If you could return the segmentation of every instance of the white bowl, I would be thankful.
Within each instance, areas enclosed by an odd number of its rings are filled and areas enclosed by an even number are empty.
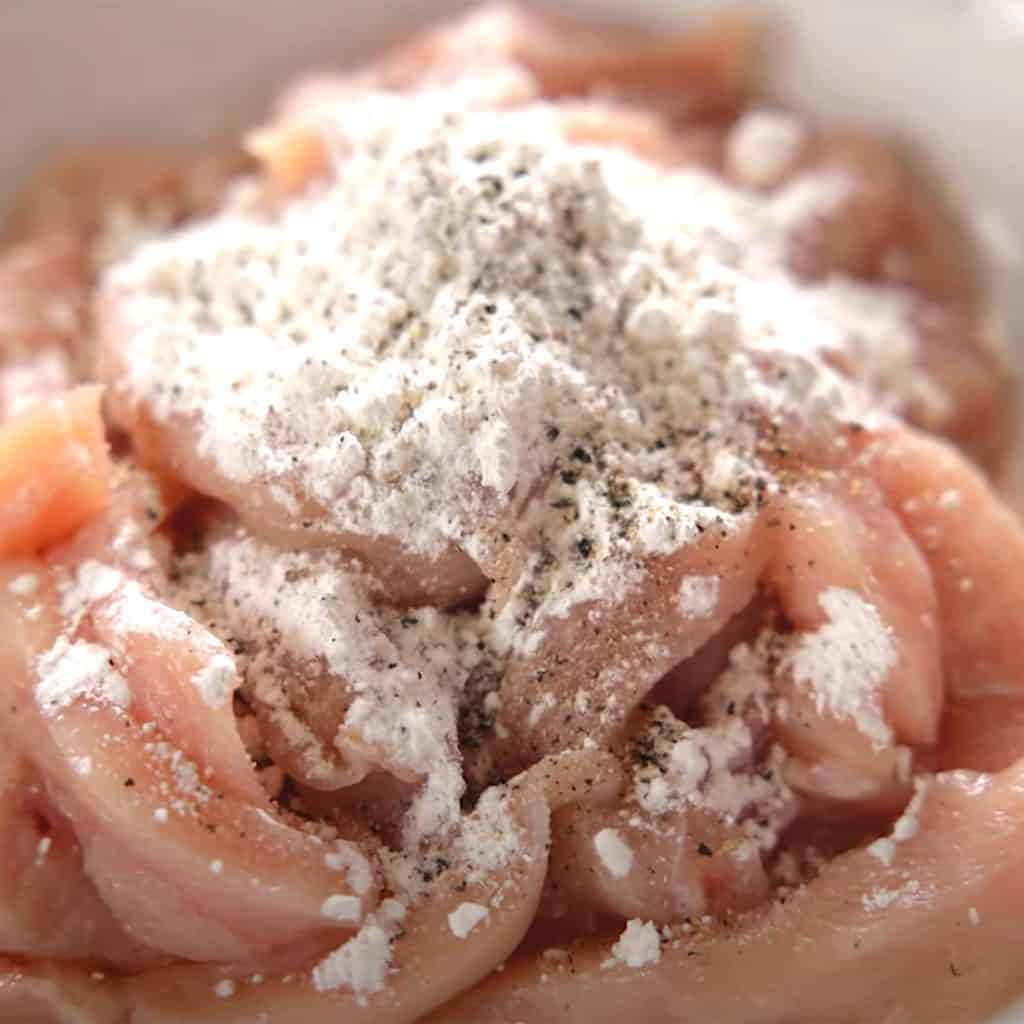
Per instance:
[[[5,98],[0,147],[0,209],[48,152],[60,146],[101,141],[194,142],[228,135],[260,118],[276,87],[293,71],[352,61],[436,17],[470,6],[457,0],[262,0],[257,5],[246,0],[105,0],[101,3],[8,2],[0,24],[0,94]],[[764,72],[767,90],[816,117],[857,121],[917,143],[952,189],[990,258],[994,283],[1018,335],[1024,336],[1024,59],[1024,0],[763,0],[743,4],[768,25],[770,42]],[[545,6],[588,17],[662,26],[683,24],[711,10],[738,7],[733,0],[561,0]],[[1001,1017],[1000,1024],[1024,1023],[1024,1004]]]

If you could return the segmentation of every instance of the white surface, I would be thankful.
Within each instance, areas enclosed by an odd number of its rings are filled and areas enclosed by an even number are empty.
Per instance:
[[[66,144],[125,139],[172,143],[228,135],[259,117],[277,85],[293,70],[348,62],[441,14],[468,6],[461,0],[183,0],[4,0],[0,17],[0,94],[3,98],[3,129],[0,133],[0,205],[49,151]],[[1001,289],[1015,307],[1017,326],[1024,318],[1024,0],[765,0],[745,3],[771,27],[764,77],[772,92],[819,116],[854,119],[919,143],[969,207],[996,260]],[[680,24],[706,10],[739,4],[707,0],[562,0],[547,6],[590,16],[657,24]],[[1024,1022],[1024,1012],[1003,1019]]]

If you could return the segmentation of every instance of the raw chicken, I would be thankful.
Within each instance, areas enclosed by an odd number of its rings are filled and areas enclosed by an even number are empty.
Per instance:
[[[1018,954],[1024,680],[1016,643],[1024,624],[1024,530],[956,445],[995,473],[1008,452],[1013,417],[1002,360],[955,232],[919,183],[885,147],[858,134],[810,130],[789,115],[751,107],[753,32],[738,18],[681,37],[630,39],[493,6],[425,35],[356,73],[311,77],[290,90],[246,145],[262,177],[228,181],[250,165],[234,155],[206,159],[120,152],[73,158],[44,179],[15,217],[0,255],[0,1020],[70,1024],[659,1021],[974,1022],[1024,989]],[[327,325],[344,351],[352,331],[378,332],[379,347],[336,392],[370,383],[355,430],[426,438],[388,469],[392,449],[332,434],[320,478],[303,463],[295,436],[320,427],[333,397],[266,411],[265,432],[213,437],[209,404],[234,401],[257,351],[298,352],[291,297],[245,247],[372,160],[424,161],[408,223],[372,226],[365,261],[402,246],[407,279]],[[384,157],[358,133],[386,133],[388,116],[548,119],[515,153],[533,165],[542,190],[529,210],[501,198],[529,176],[518,164],[460,207],[487,255],[438,323],[420,315],[431,272],[475,255],[438,202],[488,174],[489,149],[457,149],[455,127],[430,144]],[[441,451],[452,426],[468,420],[474,388],[503,382],[464,447]],[[202,291],[206,264],[225,265],[230,333]],[[322,294],[345,238],[298,262]],[[185,329],[188,359],[173,360],[148,392],[137,383]],[[470,324],[461,363],[421,335]],[[508,305],[533,363],[486,325]],[[439,543],[418,545],[383,522],[442,523]],[[337,127],[355,96],[382,123]],[[232,461],[269,453],[272,472],[230,473]],[[166,400],[198,378],[209,387],[190,408]],[[538,431],[544,455],[508,445],[508,433]],[[367,498],[353,481],[378,470],[388,486]],[[531,400],[557,380],[558,416]],[[689,210],[697,227],[658,207],[663,196]],[[636,220],[666,220],[663,235],[642,233]]]

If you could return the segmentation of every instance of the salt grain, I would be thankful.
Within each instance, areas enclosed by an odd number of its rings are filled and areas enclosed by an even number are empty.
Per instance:
[[[236,985],[234,981],[230,979],[222,979],[215,984],[214,991],[217,997],[226,999],[232,997],[236,991]]]
[[[614,829],[606,828],[598,832],[594,840],[595,847],[603,865],[613,878],[622,879],[628,876],[632,869],[634,858],[633,852],[629,845],[622,839],[620,833]]]
[[[353,844],[340,840],[335,843],[334,848],[324,854],[325,865],[333,871],[346,871],[350,887],[358,895],[364,895],[370,890],[373,880],[373,874],[371,866],[364,854]]]
[[[806,139],[806,130],[802,123],[792,115],[780,111],[754,110],[744,114],[730,132],[726,144],[726,167],[742,184],[755,188],[766,187],[775,184],[784,176],[796,159]]]
[[[602,967],[608,967],[620,964],[636,969],[659,963],[661,956],[661,938],[655,925],[650,921],[644,922],[639,919],[631,919],[618,940],[611,949],[611,958],[602,962]]]
[[[313,968],[312,979],[315,990],[319,992],[335,990],[344,986],[349,988],[358,995],[379,991],[383,988],[392,958],[392,933],[371,915],[358,933],[323,959]]]
[[[17,596],[28,596],[32,594],[37,590],[39,581],[36,575],[29,573],[24,573],[15,577],[9,581],[8,586],[9,592]]]
[[[686,576],[681,581],[678,593],[678,604],[681,614],[686,618],[703,618],[713,613],[717,607],[720,582],[718,577],[710,576]]]
[[[897,889],[890,889],[878,887],[862,897],[862,907],[868,911],[880,911],[885,910],[897,903],[911,903],[922,893],[920,883],[915,880],[910,880]]]
[[[209,659],[191,678],[191,683],[199,693],[205,704],[215,710],[227,705],[240,682],[234,661],[227,654],[218,654]]]
[[[321,905],[321,915],[337,921],[347,923],[358,923],[362,916],[362,905],[359,898],[349,895],[335,894],[326,898]]]
[[[479,904],[471,902],[461,902],[455,910],[449,913],[448,920],[450,930],[458,939],[464,939],[489,917],[489,909]]]

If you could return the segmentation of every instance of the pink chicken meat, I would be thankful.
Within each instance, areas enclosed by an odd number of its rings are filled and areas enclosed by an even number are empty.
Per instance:
[[[858,134],[815,129],[755,98],[751,26],[726,18],[680,38],[631,40],[500,5],[422,35],[355,73],[313,76],[291,87],[239,156],[102,155],[65,161],[17,211],[0,254],[0,1020],[65,1024],[270,1024],[557,1021],[978,1022],[1024,989],[1018,943],[1024,664],[1019,653],[1024,530],[997,492],[1012,442],[1011,383],[960,240],[936,203],[885,146]]]

